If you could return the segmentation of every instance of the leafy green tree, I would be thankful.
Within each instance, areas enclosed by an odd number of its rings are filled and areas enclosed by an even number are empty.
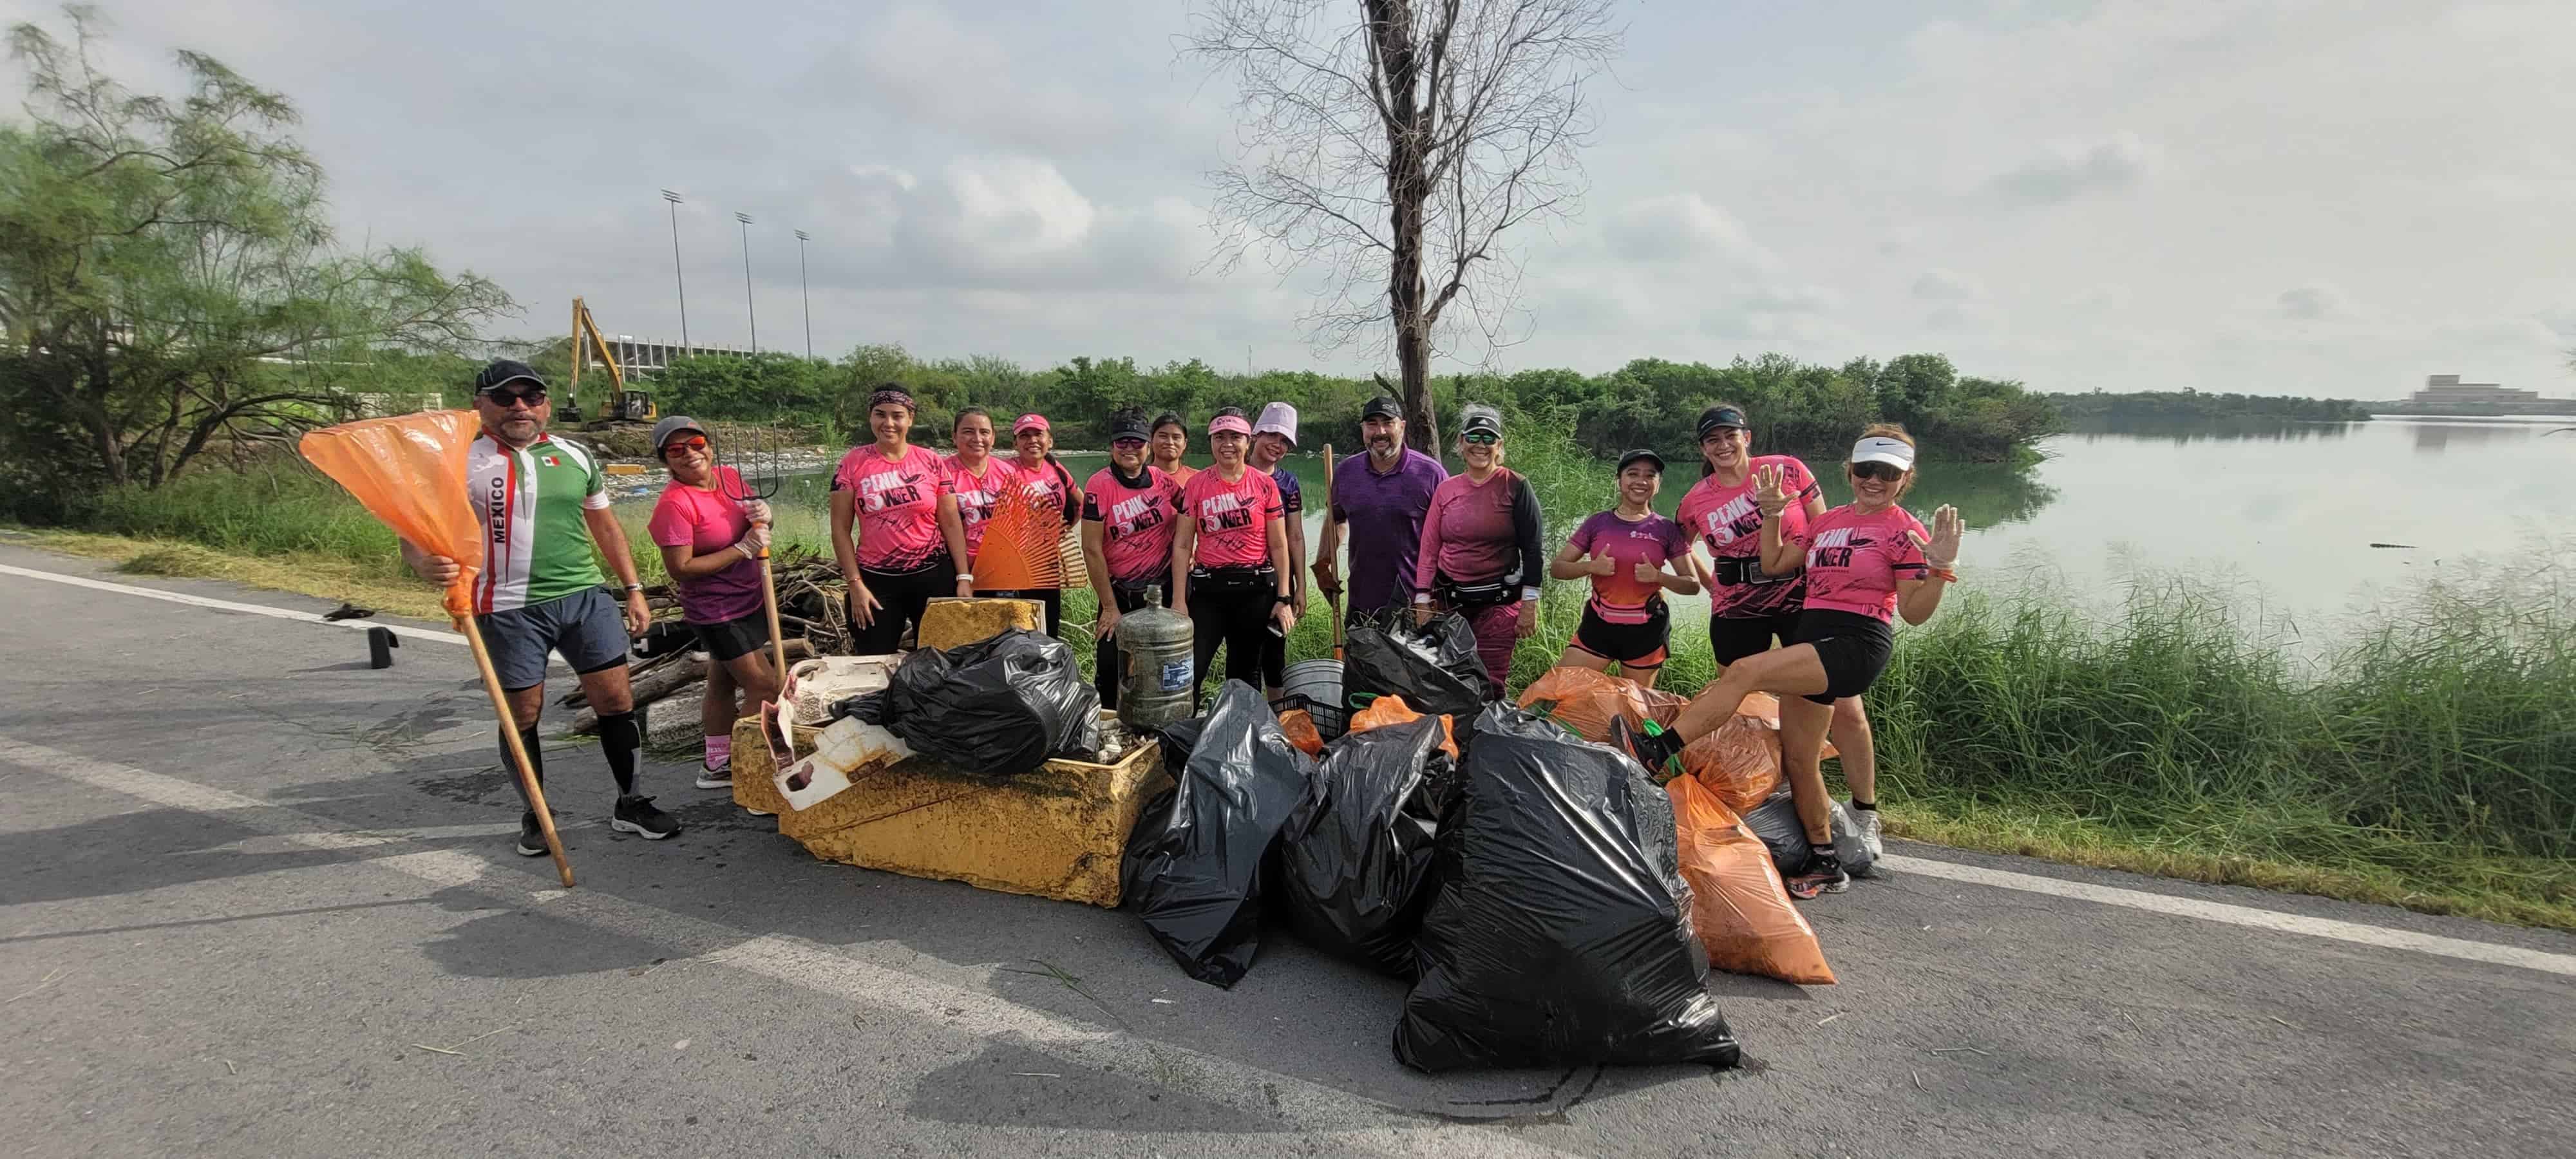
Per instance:
[[[69,43],[31,22],[10,28],[11,57],[27,72],[26,122],[0,125],[0,322],[8,352],[0,357],[0,397],[14,417],[11,457],[33,485],[61,488],[95,483],[157,487],[176,477],[211,445],[338,420],[353,412],[352,384],[373,384],[378,358],[462,349],[479,324],[516,309],[496,284],[470,274],[444,275],[417,249],[347,252],[333,244],[319,164],[287,132],[298,120],[292,104],[200,52],[177,52],[187,91],[178,98],[133,93],[99,70],[95,55],[101,24],[91,8],[68,6]]]

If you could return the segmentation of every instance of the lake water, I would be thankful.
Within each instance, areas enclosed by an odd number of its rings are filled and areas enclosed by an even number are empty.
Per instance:
[[[2315,623],[2374,601],[2380,592],[2461,568],[2475,558],[2493,564],[2576,534],[2576,515],[2558,504],[2567,477],[2576,472],[2576,431],[2551,434],[2576,418],[2451,419],[2404,417],[2352,424],[2122,426],[2054,436],[2038,446],[2047,458],[2033,468],[1929,461],[1907,505],[1923,518],[1942,503],[1957,505],[1970,526],[1961,569],[1966,584],[1992,588],[2032,588],[2106,604],[2142,569],[2198,575],[2268,612]],[[1308,500],[1310,537],[1321,519],[1322,469],[1318,456],[1291,457]],[[1657,505],[1669,513],[1698,473],[1696,465],[1676,464]],[[793,478],[787,502],[821,508],[823,476]],[[1847,484],[1826,462],[1814,461],[1832,505],[1849,501]],[[1063,456],[1078,479],[1099,468],[1105,455],[1073,453]],[[1692,620],[1705,602],[1681,599],[1675,611]],[[1550,513],[1568,524],[1587,513]]]

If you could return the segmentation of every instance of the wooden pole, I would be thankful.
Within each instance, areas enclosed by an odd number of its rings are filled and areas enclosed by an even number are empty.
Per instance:
[[[1336,585],[1325,592],[1331,619],[1331,635],[1334,660],[1343,660],[1343,618],[1340,611],[1341,589],[1338,582],[1339,570],[1337,561],[1326,561],[1335,563]],[[1325,512],[1328,532],[1333,518],[1333,490],[1336,461],[1333,446],[1327,443],[1322,449],[1324,480]]]
[[[552,817],[523,745],[506,697],[474,616],[457,616],[456,622],[466,636],[483,682],[498,718],[505,743],[527,802],[535,814],[563,886],[571,889],[575,882]]]

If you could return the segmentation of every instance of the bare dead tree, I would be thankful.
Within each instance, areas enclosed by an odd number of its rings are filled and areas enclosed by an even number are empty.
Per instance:
[[[1183,39],[1184,48],[1236,82],[1240,151],[1227,168],[1211,174],[1220,271],[1256,256],[1281,271],[1319,265],[1327,278],[1305,320],[1326,349],[1368,336],[1378,351],[1393,346],[1412,445],[1436,449],[1440,438],[1427,367],[1435,353],[1450,353],[1459,305],[1489,349],[1506,341],[1522,268],[1505,235],[1524,223],[1569,215],[1583,191],[1578,152],[1594,130],[1584,90],[1620,47],[1608,0],[1206,0]]]

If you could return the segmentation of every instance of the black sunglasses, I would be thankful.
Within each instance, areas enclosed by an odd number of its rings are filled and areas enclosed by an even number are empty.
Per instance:
[[[547,390],[541,386],[533,386],[514,391],[507,388],[498,388],[485,392],[484,396],[498,406],[506,408],[516,403],[534,406],[547,400]]]
[[[1849,473],[1856,478],[1893,482],[1903,479],[1905,470],[1888,463],[1874,461],[1848,465]]]

